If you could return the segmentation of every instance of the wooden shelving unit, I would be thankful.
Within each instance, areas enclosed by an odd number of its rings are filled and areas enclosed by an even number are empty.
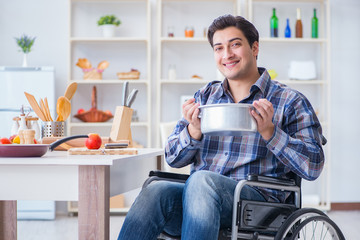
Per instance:
[[[98,109],[109,110],[114,114],[116,106],[122,105],[122,88],[125,81],[129,81],[129,93],[133,87],[139,89],[139,93],[132,107],[137,112],[139,120],[131,123],[132,139],[145,147],[151,147],[151,112],[151,14],[151,0],[111,0],[107,1],[97,0],[69,0],[69,70],[68,83],[78,82],[78,89],[72,101],[72,112],[67,124],[67,135],[86,134],[90,130],[98,133],[103,136],[109,136],[112,124],[112,119],[106,122],[82,122],[73,117],[79,108],[90,109],[91,86],[97,86]],[[88,58],[95,67],[101,60],[106,60],[110,63],[109,68],[104,71],[102,80],[83,80],[82,71],[76,65],[78,58]],[[101,30],[97,25],[97,21],[100,17],[109,14],[113,14],[119,18],[122,23],[116,30],[114,37],[103,37]],[[130,71],[131,67],[140,70],[140,80],[118,80],[116,73]],[[77,213],[77,207],[76,202],[68,202],[68,213]],[[123,208],[111,208],[109,212],[127,213],[128,207]]]
[[[323,130],[328,142],[324,147],[326,158],[325,166],[322,175],[314,182],[308,182],[303,179],[303,205],[306,207],[315,207],[324,210],[330,210],[330,168],[331,158],[329,149],[331,148],[330,129],[331,124],[330,119],[330,102],[331,100],[330,91],[331,86],[330,75],[330,10],[329,0],[247,0],[248,12],[248,19],[253,22],[258,29],[261,37],[260,42],[261,53],[259,66],[264,66],[270,69],[276,65],[279,72],[279,79],[274,79],[298,90],[303,93],[308,97],[316,111],[319,112],[318,116],[322,124]],[[286,79],[287,64],[289,60],[310,60],[314,61],[317,68],[318,79],[312,80],[292,80]],[[269,38],[269,22],[272,8],[276,8],[279,21],[279,38]],[[303,28],[304,38],[295,38],[295,20],[297,7],[301,7]],[[311,38],[311,19],[314,7],[317,9],[317,16],[319,20],[319,38]],[[290,25],[292,32],[292,38],[284,38],[282,30],[285,28],[286,17],[290,19]],[[279,52],[277,56],[268,56],[265,54],[274,54],[277,50]],[[269,12],[265,19],[261,13]],[[297,51],[300,46],[303,51],[301,52]]]

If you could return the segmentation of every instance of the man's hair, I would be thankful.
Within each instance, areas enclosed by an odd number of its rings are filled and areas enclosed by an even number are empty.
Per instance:
[[[250,47],[252,47],[253,43],[257,41],[258,43],[259,41],[259,34],[257,30],[253,24],[244,18],[240,16],[235,16],[228,14],[219,17],[215,19],[209,27],[207,37],[212,48],[213,46],[213,38],[214,34],[216,31],[225,29],[225,28],[233,26],[241,30],[244,35],[249,43]]]

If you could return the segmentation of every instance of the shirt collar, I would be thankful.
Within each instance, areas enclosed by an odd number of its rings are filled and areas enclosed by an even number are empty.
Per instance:
[[[270,76],[266,69],[264,68],[259,67],[258,69],[259,75],[260,73],[260,78],[254,83],[250,89],[250,94],[257,90],[257,89],[260,90],[264,97],[266,96],[270,86],[271,80]],[[225,93],[227,90],[229,93],[229,86],[227,78],[226,78],[222,81],[221,85],[216,94],[218,97],[218,98],[222,97]]]
[[[263,97],[267,97],[266,96],[270,87],[271,81],[270,75],[269,74],[265,68],[258,67],[258,71],[260,75],[260,78],[254,83],[250,89],[250,94],[257,90],[257,89],[262,93]]]

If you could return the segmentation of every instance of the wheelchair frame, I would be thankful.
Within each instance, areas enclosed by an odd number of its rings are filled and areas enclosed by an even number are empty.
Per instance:
[[[249,175],[246,180],[239,181],[234,192],[234,197],[232,223],[231,230],[221,230],[219,236],[219,240],[228,239],[235,240],[239,239],[256,240],[281,240],[288,239],[290,240],[297,239],[300,228],[304,228],[308,224],[321,221],[321,223],[325,224],[331,235],[331,239],[340,240],[346,240],[338,226],[324,213],[318,209],[310,208],[301,208],[301,192],[300,181],[281,179],[270,177],[254,175]],[[239,199],[242,188],[247,185],[253,187],[260,187],[284,191],[288,191],[294,193],[294,202],[290,204],[286,203],[263,202],[244,200]],[[183,183],[188,179],[189,175],[157,171],[150,171],[148,179],[143,183],[143,188],[154,181],[159,181],[163,180]],[[162,232],[163,239],[180,239]],[[252,223],[254,219],[262,225],[257,225]],[[252,214],[254,215],[253,220],[248,216]],[[257,218],[260,214],[264,221]],[[254,213],[262,208],[259,214]],[[295,236],[292,232],[297,232]],[[247,209],[249,213],[245,213]]]

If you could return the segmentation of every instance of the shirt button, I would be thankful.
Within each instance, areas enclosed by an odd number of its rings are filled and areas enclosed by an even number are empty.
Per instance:
[[[220,172],[220,168],[217,168],[216,171],[217,172],[219,173]]]
[[[185,139],[185,144],[187,144],[187,141]]]
[[[229,155],[228,154],[228,152],[225,152],[225,156]]]

